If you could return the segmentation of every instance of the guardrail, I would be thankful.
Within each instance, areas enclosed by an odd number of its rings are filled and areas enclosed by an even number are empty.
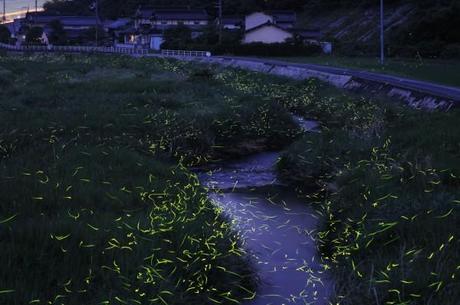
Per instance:
[[[147,49],[141,49],[118,47],[102,47],[80,46],[54,46],[50,45],[46,46],[30,45],[24,45],[20,46],[0,43],[0,49],[19,52],[54,52],[87,53],[104,53],[121,54],[140,55],[144,55],[149,53]]]
[[[196,57],[211,57],[211,52],[205,51],[196,51],[178,50],[162,50],[161,53],[162,55],[167,56],[177,56]]]

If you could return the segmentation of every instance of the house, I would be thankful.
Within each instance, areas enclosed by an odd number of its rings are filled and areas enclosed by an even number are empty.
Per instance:
[[[283,11],[280,10],[276,11],[272,11],[269,13],[273,16],[274,22],[275,24],[282,28],[286,29],[290,29],[294,27],[296,25],[297,21],[297,16],[295,12],[293,11]]]
[[[297,20],[295,12],[289,11],[272,11],[270,12],[255,12],[245,17],[245,32],[242,42],[243,44],[256,43],[264,43],[268,44],[275,43],[284,43],[290,40],[304,43],[305,44],[315,44],[320,45],[320,41],[323,36],[320,29],[309,29],[297,28],[295,27]]]
[[[254,28],[264,24],[270,23],[276,25],[280,28],[286,29],[293,28],[297,22],[296,13],[292,11],[272,11],[270,12],[255,12],[245,17],[245,30],[248,31]]]
[[[28,13],[25,18],[23,25],[31,27],[40,27],[44,28],[49,26],[53,21],[58,21],[62,24],[64,31],[86,31],[90,29],[98,26],[102,26],[102,21],[94,16],[65,16],[47,15],[44,13]]]
[[[209,25],[209,16],[205,9],[194,9],[172,8],[163,8],[141,7],[136,11],[135,22],[135,28],[147,27],[158,30],[163,30],[182,25],[184,25],[192,29],[201,30]]]
[[[288,30],[294,34],[295,39],[299,41],[301,41],[305,44],[314,43],[312,44],[318,43],[323,38],[323,34],[319,28],[312,28],[308,29],[302,28],[292,28]]]
[[[32,13],[27,13],[21,24],[21,28],[20,32],[24,35],[27,29],[27,28],[38,27],[42,27],[44,32],[49,37],[52,31],[52,22],[59,21],[66,34],[66,38],[71,41],[82,43],[82,42],[89,31],[103,25],[100,19],[99,19],[94,16],[68,16],[48,15],[42,12],[34,12]]]
[[[258,26],[251,28],[245,32],[244,37],[242,41],[243,44],[256,43],[265,43],[269,44],[274,43],[283,43],[290,39],[294,39],[294,34],[287,30],[277,25],[267,21],[266,23],[258,25]]]
[[[180,26],[185,26],[191,29],[192,38],[199,37],[210,24],[210,18],[205,9],[175,8],[158,8],[146,6],[140,6],[137,11],[134,18],[134,27],[124,32],[124,43],[130,45],[137,47],[149,48],[155,50],[159,50],[164,40],[164,32],[169,29]]]
[[[233,31],[238,31],[242,30],[244,22],[243,18],[236,16],[224,16],[221,21],[222,23],[222,27],[224,30]]]

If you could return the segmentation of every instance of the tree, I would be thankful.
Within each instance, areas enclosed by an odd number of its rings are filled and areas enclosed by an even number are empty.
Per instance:
[[[11,37],[11,34],[9,30],[6,26],[0,25],[0,43],[8,43]]]
[[[26,35],[26,39],[25,40],[27,44],[41,44],[41,40],[43,33],[43,28],[39,27],[33,27],[29,29]]]
[[[178,27],[167,29],[164,34],[164,42],[162,46],[162,48],[183,48],[188,44],[192,42],[192,36],[191,29],[187,27],[184,25],[179,25]]]
[[[62,24],[59,20],[54,20],[50,23],[51,33],[49,39],[49,43],[56,45],[65,45],[67,42],[67,36]]]
[[[81,37],[83,40],[82,42],[86,44],[91,43],[96,44],[96,31],[97,31],[98,42],[97,42],[99,45],[103,45],[108,37],[107,38],[107,34],[102,27],[93,27],[84,32],[83,36]]]

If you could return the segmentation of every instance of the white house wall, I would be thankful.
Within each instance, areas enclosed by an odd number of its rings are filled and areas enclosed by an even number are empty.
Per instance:
[[[247,31],[265,23],[269,22],[273,23],[274,22],[273,17],[260,12],[256,12],[245,17],[245,27],[246,31]]]
[[[285,31],[274,26],[266,26],[258,29],[245,34],[243,41],[244,44],[260,42],[269,44],[272,43],[283,43],[288,39],[294,36],[290,33]]]

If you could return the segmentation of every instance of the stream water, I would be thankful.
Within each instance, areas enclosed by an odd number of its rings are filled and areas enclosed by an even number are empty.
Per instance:
[[[269,152],[260,154],[214,168],[205,173],[200,173],[199,177],[202,183],[210,189],[210,198],[230,217],[235,228],[242,237],[243,245],[250,254],[255,265],[260,282],[256,298],[245,304],[250,305],[314,304],[319,305],[327,304],[331,289],[331,282],[320,261],[314,237],[314,233],[317,228],[319,220],[312,208],[304,201],[298,199],[295,194],[282,185],[276,178],[275,166],[280,154],[276,152]],[[302,127],[306,132],[318,127],[317,123],[304,121]]]

